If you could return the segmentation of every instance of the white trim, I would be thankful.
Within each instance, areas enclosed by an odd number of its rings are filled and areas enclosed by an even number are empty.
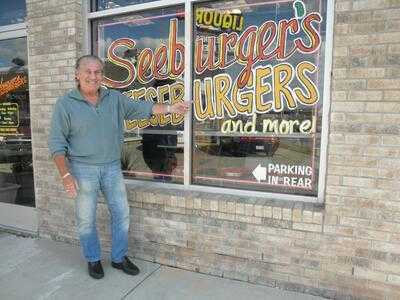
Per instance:
[[[190,185],[190,189],[194,191],[209,192],[214,193],[234,195],[238,196],[253,197],[258,197],[269,198],[275,200],[293,201],[313,203],[317,203],[318,201],[317,197],[307,196],[288,194],[275,193],[269,192],[265,192],[250,190],[244,190],[228,188],[227,187],[223,188],[201,185]]]
[[[193,65],[191,48],[192,44],[192,4],[190,3],[185,5],[185,73],[184,71],[185,100],[187,101],[192,99],[191,92],[192,94],[192,65]],[[186,114],[184,124],[184,133],[183,137],[184,141],[184,186],[189,186],[191,182],[191,177],[192,170],[191,166],[192,158],[192,135],[191,137],[192,129],[192,104],[189,112]]]
[[[181,5],[185,4],[186,0],[160,0],[162,1],[157,1],[140,4],[135,4],[118,8],[110,9],[94,12],[89,13],[87,17],[90,20],[99,18],[103,17],[107,17],[124,14],[141,11],[149,10],[153,9],[162,8],[175,5]]]
[[[34,81],[31,77],[32,76],[29,67],[30,51],[29,43],[32,38],[31,34],[26,36],[27,59],[28,60],[26,65],[28,69],[28,80],[29,78],[28,87],[28,92],[30,93],[31,89],[31,86]],[[33,231],[37,232],[38,228],[38,219],[37,212],[35,208],[31,208],[30,219],[31,229],[27,228],[23,230]],[[36,163],[36,157],[33,153],[33,145],[37,143],[35,143],[36,136],[32,134],[32,126],[30,126],[29,131],[30,129],[31,139],[29,139],[32,155],[32,166],[38,165]],[[35,203],[35,207],[37,204],[37,197],[36,199],[37,191],[37,183],[38,181],[34,178],[38,176],[34,167],[33,172],[34,187]],[[30,123],[32,119],[31,116],[34,109],[32,99],[29,93],[29,115]],[[24,212],[19,212],[20,215]],[[28,214],[26,211],[24,214]]]
[[[0,32],[14,31],[22,29],[26,29],[27,27],[25,22],[23,23],[14,24],[5,26],[0,26]]]
[[[325,57],[324,68],[324,92],[321,136],[320,164],[319,169],[318,192],[318,202],[324,202],[326,185],[327,163],[328,154],[327,151],[328,148],[330,111],[331,81],[332,64],[333,46],[333,37],[334,5],[333,0],[328,0],[327,5],[327,13],[325,45],[324,53]]]
[[[5,40],[19,38],[28,36],[27,35],[27,30],[25,29],[17,29],[19,30],[9,31],[0,32],[0,40]]]
[[[90,20],[88,19],[88,15],[90,11],[90,0],[88,1],[83,1],[82,7],[82,11],[83,19],[82,17],[83,35],[83,41],[82,50],[83,54],[90,54],[91,52],[91,39],[92,33],[91,35],[92,30],[91,23],[90,25]]]
[[[17,231],[21,231],[36,232],[37,234],[38,228],[38,213],[36,208],[30,207],[22,206],[14,204],[0,202],[0,227],[12,228]]]
[[[249,197],[260,197],[266,199],[288,201],[292,201],[310,203],[318,203],[317,197],[286,194],[271,193],[255,191],[251,190],[243,190],[228,188],[224,188],[209,186],[195,185],[191,185],[187,186],[179,184],[167,183],[150,181],[136,180],[125,179],[125,184],[128,186],[146,188],[153,190],[157,188],[162,189],[171,190],[169,189],[184,190],[190,192],[201,192],[219,194],[238,196]]]

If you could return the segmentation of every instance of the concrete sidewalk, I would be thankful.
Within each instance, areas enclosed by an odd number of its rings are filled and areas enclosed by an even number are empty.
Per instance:
[[[142,272],[137,276],[129,276],[111,267],[109,261],[103,261],[105,276],[102,280],[94,280],[88,276],[85,263],[80,256],[80,249],[76,246],[44,239],[24,238],[0,232],[0,299],[5,300],[24,299],[96,299],[167,300],[207,300],[211,299],[220,300],[286,299],[299,300],[312,299],[316,300],[322,298],[226,279],[182,270],[140,260],[134,260]]]

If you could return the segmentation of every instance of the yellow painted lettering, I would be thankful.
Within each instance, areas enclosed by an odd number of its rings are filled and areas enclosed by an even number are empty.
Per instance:
[[[170,94],[171,104],[172,104],[183,101],[184,93],[184,85],[181,83],[174,83],[170,88]],[[171,124],[173,125],[177,125],[182,123],[184,119],[183,115],[173,113],[172,115],[172,119]]]
[[[204,94],[205,102],[203,106],[203,100],[201,88],[201,81],[197,79],[194,80],[193,91],[193,97],[195,112],[195,116],[199,121],[203,121],[207,119],[214,119],[215,115],[212,100],[213,96],[212,85],[212,78],[205,78],[204,80],[205,96]]]
[[[315,65],[309,62],[301,62],[297,67],[296,73],[299,80],[305,88],[307,93],[306,96],[303,92],[301,88],[294,88],[294,91],[299,101],[305,105],[312,105],[316,103],[319,99],[318,90],[314,83],[310,79],[305,73],[307,72],[314,73],[317,69]]]
[[[289,109],[293,109],[296,108],[296,103],[293,97],[290,89],[287,85],[293,80],[293,70],[292,66],[286,63],[283,63],[276,66],[274,72],[273,80],[274,96],[275,111],[282,111],[283,109],[282,103],[284,98],[285,99]]]
[[[216,117],[224,117],[224,108],[231,117],[236,116],[236,112],[232,104],[227,95],[232,83],[231,82],[230,77],[226,74],[221,74],[214,77],[214,90],[216,110]]]
[[[267,67],[258,68],[256,69],[255,92],[255,99],[257,112],[264,113],[270,111],[272,108],[272,103],[264,103],[263,99],[263,95],[268,93],[272,90],[269,83],[264,84],[263,80],[267,77],[271,75],[272,70],[271,66],[267,66]]]

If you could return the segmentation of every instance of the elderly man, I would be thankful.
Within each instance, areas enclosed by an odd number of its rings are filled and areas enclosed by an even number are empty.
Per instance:
[[[177,113],[182,114],[186,113],[189,107],[188,103],[180,102],[173,105],[157,104],[146,101],[133,101],[115,90],[103,89],[101,85],[103,78],[103,63],[97,56],[85,55],[78,59],[76,65],[76,75],[77,87],[58,99],[53,114],[49,139],[49,148],[68,196],[75,199],[78,233],[83,254],[88,263],[88,270],[91,277],[99,279],[105,275],[101,263],[101,251],[96,226],[96,216],[97,196],[99,191],[103,191],[111,216],[112,249],[111,254],[112,266],[130,275],[135,275],[139,273],[139,269],[127,258],[129,218],[129,207],[127,201],[127,196],[120,164],[121,150],[124,134],[124,119],[142,119],[149,118],[152,114]]]

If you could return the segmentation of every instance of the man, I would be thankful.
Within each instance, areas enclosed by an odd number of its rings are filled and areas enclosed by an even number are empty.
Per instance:
[[[111,216],[112,249],[111,254],[112,266],[130,275],[135,275],[139,273],[139,269],[127,258],[129,218],[129,207],[127,201],[127,196],[120,164],[121,151],[124,135],[124,119],[142,119],[149,118],[152,114],[177,113],[182,114],[186,113],[189,107],[188,103],[180,102],[173,105],[157,104],[146,101],[133,101],[116,91],[102,88],[101,84],[103,79],[103,63],[97,56],[85,55],[77,60],[75,74],[77,83],[77,87],[58,99],[54,109],[49,138],[49,148],[59,173],[67,195],[75,200],[78,233],[83,254],[88,263],[88,270],[91,277],[99,279],[105,275],[101,263],[101,251],[96,226],[96,216],[97,196],[99,191],[103,191]]]

